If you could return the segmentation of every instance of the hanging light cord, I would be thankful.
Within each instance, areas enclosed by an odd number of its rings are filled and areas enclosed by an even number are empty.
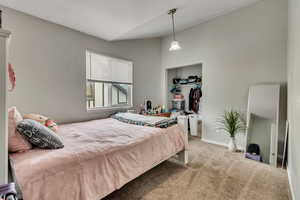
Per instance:
[[[175,37],[175,25],[174,16],[174,12],[172,12],[172,18],[173,32],[173,40],[175,41],[176,40]]]
[[[172,21],[172,23],[173,37],[174,42],[176,40],[175,35],[175,21],[174,16],[177,10],[176,8],[172,9],[171,9],[168,14],[171,15]]]

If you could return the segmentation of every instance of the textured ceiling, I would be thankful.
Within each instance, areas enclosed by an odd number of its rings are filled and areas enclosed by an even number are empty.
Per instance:
[[[171,33],[171,25],[170,18],[167,14],[168,10],[175,7],[179,9],[175,19],[177,31],[183,30],[210,19],[217,16],[224,14],[251,4],[259,0],[0,0],[0,4],[7,7],[62,25],[106,40],[117,40],[156,37],[167,35]]]

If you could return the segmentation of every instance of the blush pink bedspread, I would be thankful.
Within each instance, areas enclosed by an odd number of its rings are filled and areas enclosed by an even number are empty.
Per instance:
[[[186,138],[177,124],[166,129],[138,126],[124,123],[113,119],[104,119],[92,121],[63,125],[59,127],[59,135],[61,135],[65,145],[64,149],[54,150],[46,150],[34,149],[24,153],[11,154],[11,158],[13,162],[13,166],[18,183],[22,191],[24,200],[99,200],[122,186],[171,156],[184,149],[187,143]]]

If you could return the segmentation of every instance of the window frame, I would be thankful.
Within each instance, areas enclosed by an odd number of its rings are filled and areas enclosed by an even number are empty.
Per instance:
[[[91,53],[110,58],[124,61],[133,62],[128,60],[127,60],[109,56],[102,54],[96,53],[92,51],[88,50],[86,50],[85,59],[86,57],[85,83],[85,105],[88,112],[92,111],[103,110],[125,109],[131,108],[133,107],[133,103],[132,99],[133,95],[133,83],[119,82],[110,81],[94,80],[86,77],[88,72],[87,69],[87,63],[88,52],[90,57],[89,60],[90,69],[89,70],[90,74],[89,75],[91,78],[91,64],[92,66],[91,59]],[[95,82],[102,83],[108,83],[108,96],[109,102],[107,106],[96,107],[90,108],[89,107],[87,103],[87,89],[88,82],[95,83]],[[113,84],[124,84],[129,86],[128,94],[126,97],[128,103],[119,103],[119,92],[121,91],[118,91],[118,104],[112,105],[112,90]],[[133,75],[133,63],[132,65],[132,77]]]

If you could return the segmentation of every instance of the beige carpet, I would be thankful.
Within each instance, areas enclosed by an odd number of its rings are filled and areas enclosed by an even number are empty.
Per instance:
[[[163,163],[131,182],[126,185],[121,189],[106,197],[105,200],[288,200],[288,184],[286,171],[272,168],[267,165],[256,162],[243,158],[241,153],[230,153],[223,147],[202,142],[198,139],[192,139],[190,142],[190,151],[189,149],[190,162],[186,168],[182,166],[169,161]]]

